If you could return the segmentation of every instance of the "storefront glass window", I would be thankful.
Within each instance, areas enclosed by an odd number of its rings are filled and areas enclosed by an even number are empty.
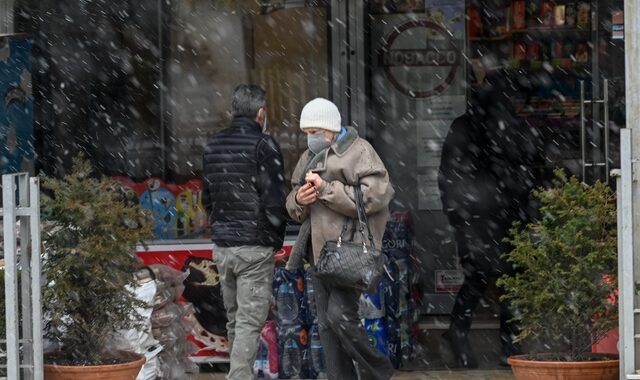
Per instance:
[[[107,175],[120,175],[135,179],[156,177],[173,182],[183,182],[200,176],[202,147],[209,136],[228,124],[230,95],[237,84],[251,82],[262,84],[268,90],[269,112],[269,130],[281,144],[288,172],[304,147],[295,121],[305,100],[319,96],[329,97],[328,40],[328,7],[321,2],[291,2],[285,7],[281,4],[263,6],[254,1],[197,2],[170,2],[123,0],[115,2],[93,1],[74,2],[21,0],[15,2],[16,31],[27,33],[34,39],[34,80],[38,150],[41,156],[40,169],[50,173],[63,173],[77,152],[84,152],[100,172]]]
[[[418,255],[424,270],[421,281],[425,294],[424,313],[448,315],[464,277],[458,258],[468,253],[461,246],[449,216],[453,207],[464,220],[480,224],[478,245],[489,239],[500,240],[507,234],[504,226],[500,235],[492,232],[492,220],[472,205],[497,205],[491,212],[498,213],[515,202],[516,195],[508,189],[526,189],[547,184],[555,168],[562,168],[588,182],[607,179],[607,170],[618,166],[618,130],[624,123],[624,54],[620,31],[622,2],[556,1],[515,0],[467,1],[442,0],[429,2],[401,1],[369,1],[363,11],[367,44],[367,84],[361,87],[368,95],[366,131],[388,167],[397,192],[394,210],[410,212],[415,222]],[[463,114],[480,123],[496,127],[482,136],[484,141],[468,139],[458,144],[473,144],[471,149],[447,141],[456,119]],[[498,92],[504,94],[504,109],[497,111],[500,96],[478,103],[487,89],[483,84],[486,76],[496,74],[499,80],[490,80],[494,87],[511,84]],[[443,185],[443,171],[452,168],[459,182],[452,186]],[[523,203],[503,222],[507,226],[530,206]],[[482,186],[487,186],[486,199],[474,199],[474,194],[482,194]],[[455,162],[443,169],[444,155]],[[477,167],[487,167],[485,176],[476,174],[483,171]],[[456,205],[450,200],[458,196],[461,201]],[[473,130],[470,124],[461,130]]]
[[[329,48],[328,7],[315,4],[305,6],[304,2],[289,2],[286,8],[281,5],[258,6],[255,1],[239,1],[215,3],[197,2],[175,2],[172,9],[171,36],[171,57],[167,64],[171,97],[170,101],[171,119],[167,139],[168,159],[167,176],[178,180],[192,177],[200,172],[202,147],[209,136],[228,125],[229,119],[228,109],[232,91],[238,84],[251,82],[261,84],[268,91],[268,130],[281,145],[288,177],[306,145],[297,124],[300,111],[307,100],[320,96],[329,97]]]

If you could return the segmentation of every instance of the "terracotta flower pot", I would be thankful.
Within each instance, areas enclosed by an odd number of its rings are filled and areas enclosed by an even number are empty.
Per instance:
[[[591,361],[575,362],[547,361],[537,360],[531,360],[532,355],[525,355],[513,356],[508,359],[517,380],[544,380],[548,379],[561,380],[619,380],[619,361],[616,354],[593,354],[595,359]],[[596,360],[599,356],[603,360]],[[606,359],[613,357],[617,359]],[[537,357],[542,357],[546,355],[541,355]]]
[[[145,362],[144,356],[136,355],[137,359],[131,362],[109,365],[85,366],[73,366],[50,364],[44,364],[44,379],[49,380],[135,380]]]

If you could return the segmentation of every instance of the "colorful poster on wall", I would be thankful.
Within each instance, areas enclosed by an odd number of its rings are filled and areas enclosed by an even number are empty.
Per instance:
[[[32,41],[27,35],[6,35],[0,37],[0,94],[2,95],[0,109],[0,173],[29,172],[33,174],[34,168],[33,119],[33,103],[31,69],[31,51]]]
[[[151,212],[152,222],[154,226],[154,239],[159,240],[182,238],[197,238],[206,235],[207,218],[202,201],[202,180],[192,180],[180,185],[166,183],[156,178],[150,178],[142,182],[135,182],[125,177],[114,177],[123,186],[130,201],[140,205]]]

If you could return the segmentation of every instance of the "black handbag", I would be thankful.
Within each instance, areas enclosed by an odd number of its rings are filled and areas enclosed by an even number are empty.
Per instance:
[[[327,241],[323,247],[316,268],[316,277],[325,283],[340,287],[356,288],[362,291],[371,291],[376,287],[384,271],[384,255],[375,246],[374,240],[369,227],[365,210],[362,192],[359,186],[354,189],[358,220],[352,219],[352,230],[350,240],[344,240],[343,236],[348,228],[349,218],[345,223],[337,240]],[[359,226],[359,230],[363,241],[358,243],[353,240],[356,228],[356,222]],[[365,226],[368,233],[369,247],[365,236]]]

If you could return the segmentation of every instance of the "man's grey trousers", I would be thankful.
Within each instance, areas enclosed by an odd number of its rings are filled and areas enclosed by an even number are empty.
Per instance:
[[[227,325],[230,348],[230,370],[227,380],[248,380],[254,378],[253,370],[260,334],[268,314],[272,292],[272,284],[274,268],[274,251],[273,247],[254,246],[220,247],[214,246],[214,261],[217,266],[220,276],[223,298],[229,321]]]

